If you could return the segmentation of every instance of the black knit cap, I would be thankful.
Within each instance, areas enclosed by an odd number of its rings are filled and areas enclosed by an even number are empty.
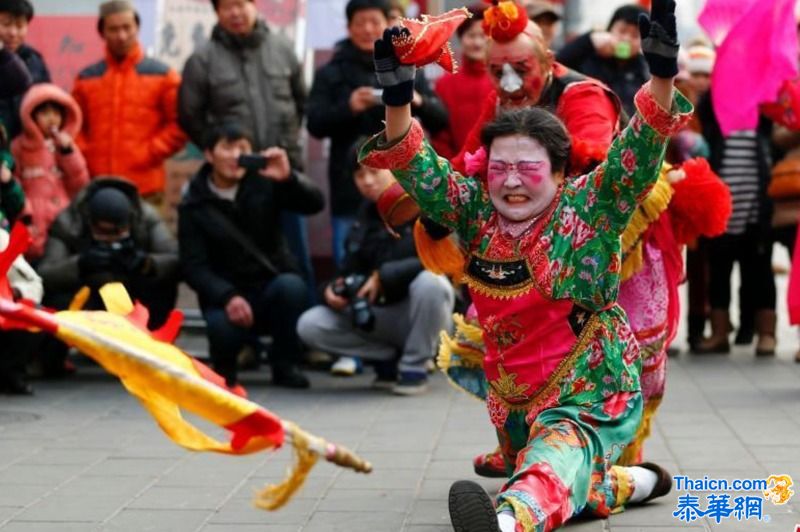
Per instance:
[[[608,29],[609,31],[616,21],[622,21],[628,24],[633,25],[638,27],[638,19],[640,14],[648,15],[649,11],[640,5],[632,4],[628,4],[619,7],[613,14],[608,25]]]
[[[346,6],[346,15],[348,23],[349,24],[356,12],[369,9],[377,9],[383,12],[383,13],[388,20],[391,9],[391,3],[387,0],[350,0]]]
[[[114,187],[105,187],[96,191],[89,200],[88,207],[89,215],[91,223],[105,222],[113,224],[118,228],[129,226],[132,213],[132,205],[130,200],[126,194],[120,190]]]

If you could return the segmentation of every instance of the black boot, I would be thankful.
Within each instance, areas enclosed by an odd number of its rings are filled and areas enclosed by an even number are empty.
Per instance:
[[[12,395],[33,395],[33,388],[24,374],[14,372],[0,377],[0,391]]]
[[[216,358],[212,356],[213,366],[215,372],[224,378],[226,385],[230,388],[235,387],[238,383],[238,379],[237,362],[235,358],[232,360],[227,358],[223,359],[218,357]]]
[[[492,500],[480,485],[471,481],[457,481],[451,487],[449,493],[449,512],[454,532],[500,532],[497,517]]]
[[[272,373],[272,381],[274,385],[296,389],[305,389],[310,387],[310,383],[308,379],[295,364],[288,366],[273,366]]]

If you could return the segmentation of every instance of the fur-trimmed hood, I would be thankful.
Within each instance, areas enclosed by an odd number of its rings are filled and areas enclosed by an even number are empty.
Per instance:
[[[33,116],[33,110],[41,104],[47,101],[53,101],[63,106],[65,110],[65,119],[61,129],[74,138],[78,135],[82,125],[82,113],[77,103],[72,96],[56,85],[47,83],[33,85],[25,95],[22,101],[20,109],[20,115],[23,126],[22,141],[24,149],[37,149],[44,143],[44,136],[35,123]]]

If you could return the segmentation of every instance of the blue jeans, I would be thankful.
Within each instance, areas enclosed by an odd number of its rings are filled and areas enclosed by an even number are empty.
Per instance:
[[[356,219],[355,216],[331,216],[332,230],[332,252],[334,263],[337,268],[341,266],[343,260],[345,255],[345,241],[350,230]]]
[[[301,275],[305,279],[308,288],[307,293],[308,304],[313,305],[317,303],[317,294],[315,289],[316,283],[309,249],[306,220],[303,215],[288,211],[281,212],[281,227],[291,254],[296,258]]]
[[[302,355],[301,344],[296,332],[296,325],[300,315],[308,308],[307,299],[307,285],[299,275],[291,273],[285,273],[279,275],[261,287],[241,294],[249,303],[253,312],[254,322],[250,329],[240,327],[232,323],[228,318],[224,307],[203,307],[203,314],[206,321],[211,357],[215,370],[230,382],[235,382],[237,373],[237,355],[248,341],[256,334],[270,333],[273,339],[273,344],[269,354],[270,365],[274,368],[283,369],[300,364]]]

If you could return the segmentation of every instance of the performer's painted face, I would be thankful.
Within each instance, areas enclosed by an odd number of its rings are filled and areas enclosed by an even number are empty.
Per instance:
[[[495,138],[491,146],[487,174],[489,194],[492,202],[500,215],[512,222],[523,222],[542,213],[552,201],[556,194],[561,177],[553,174],[550,159],[546,150],[537,140],[520,134]]]
[[[542,42],[535,39],[524,33],[507,43],[492,42],[489,49],[487,62],[489,71],[499,97],[500,107],[507,108],[532,106],[537,104],[547,83],[552,63],[552,54],[543,48]]]

